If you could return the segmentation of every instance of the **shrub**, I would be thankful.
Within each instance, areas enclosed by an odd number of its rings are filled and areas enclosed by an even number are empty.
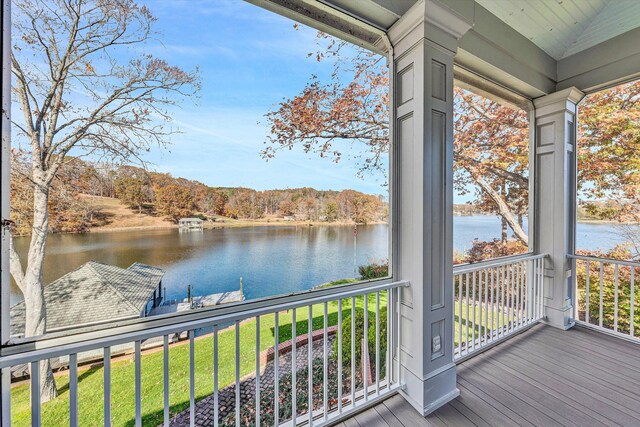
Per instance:
[[[615,326],[616,303],[618,320],[617,325],[618,331],[625,334],[629,334],[631,330],[631,269],[634,267],[620,266],[618,270],[618,291],[616,296],[616,274],[614,265],[606,261],[602,267],[602,323],[603,327],[613,330]],[[586,263],[582,261],[576,261],[576,275],[578,298],[578,318],[585,322],[587,309],[589,313],[589,322],[598,325],[600,321],[600,264],[596,262],[590,263],[589,286],[589,307],[586,306]],[[592,251],[578,251],[579,255],[589,256],[608,259],[629,260],[633,259],[631,252],[625,246],[619,246],[608,252]],[[640,329],[640,318],[634,314],[634,336]],[[633,313],[640,312],[639,298],[634,298],[633,305]],[[640,268],[635,268],[634,277],[634,284],[636,287],[640,274]]]
[[[473,263],[495,258],[519,254],[526,253],[528,250],[527,246],[516,240],[508,240],[505,242],[495,239],[491,241],[474,241],[472,246],[465,255],[463,259],[459,259],[457,263]]]
[[[363,280],[368,280],[387,277],[389,274],[388,262],[373,262],[366,265],[359,266],[359,274]]]
[[[354,353],[356,369],[360,369],[362,364],[362,341],[364,333],[364,310],[358,307],[355,312],[355,353]],[[384,377],[386,362],[387,340],[387,315],[386,308],[380,310],[379,346],[380,344],[380,378]],[[351,327],[351,315],[347,315],[343,320],[342,331],[342,361],[344,365],[350,365],[352,356],[351,351],[352,328]],[[368,311],[368,346],[369,358],[372,372],[375,372],[376,354],[376,329],[375,325],[376,317],[375,312]],[[338,341],[334,341],[334,347],[333,356],[337,359],[338,351]]]

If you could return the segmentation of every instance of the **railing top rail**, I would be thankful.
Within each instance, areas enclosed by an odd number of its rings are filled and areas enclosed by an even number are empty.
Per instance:
[[[465,264],[453,267],[453,273],[454,275],[479,271],[483,270],[487,268],[498,267],[506,265],[514,264],[519,262],[540,259],[548,257],[548,254],[536,254],[529,253],[525,254],[484,261],[470,264]]]
[[[323,303],[365,294],[378,292],[410,285],[407,281],[368,284],[354,288],[347,287],[335,292],[306,295],[299,295],[284,302],[267,305],[254,305],[247,303],[235,304],[230,310],[217,312],[203,310],[210,316],[195,319],[187,314],[183,317],[173,317],[154,320],[148,323],[136,323],[108,329],[53,338],[44,337],[38,340],[18,344],[4,348],[0,357],[0,368],[6,368],[15,365],[97,349],[185,331],[211,327],[215,325],[226,324],[258,316],[265,315],[285,310]]]
[[[619,260],[609,258],[605,258],[589,256],[573,254],[569,254],[567,258],[588,261],[606,263],[622,265],[640,268],[640,262]]]

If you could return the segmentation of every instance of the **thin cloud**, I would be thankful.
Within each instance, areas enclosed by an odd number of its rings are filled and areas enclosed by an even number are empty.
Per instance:
[[[281,173],[282,169],[275,169],[275,161],[267,162],[259,157],[259,152],[263,146],[263,141],[268,130],[263,126],[258,125],[246,126],[246,124],[256,122],[255,118],[260,116],[255,112],[246,112],[234,110],[225,112],[217,111],[201,112],[195,115],[191,115],[190,120],[174,117],[172,121],[184,133],[173,136],[175,140],[172,146],[185,148],[184,145],[196,145],[200,153],[204,151],[208,152],[214,156],[222,150],[229,149],[238,150],[268,165],[274,165],[274,173]],[[315,177],[328,177],[335,181],[353,185],[358,179],[354,176],[347,176],[336,172],[331,168],[326,166],[326,160],[311,159],[306,156],[302,156],[297,152],[298,162],[289,159],[291,153],[284,153],[277,159],[277,163],[282,163],[294,170],[299,169],[310,173]],[[204,122],[211,123],[211,127],[204,127],[198,124]],[[211,137],[202,143],[201,137]],[[188,143],[187,139],[195,142]],[[240,125],[245,122],[245,126]],[[293,182],[296,177],[292,177]]]

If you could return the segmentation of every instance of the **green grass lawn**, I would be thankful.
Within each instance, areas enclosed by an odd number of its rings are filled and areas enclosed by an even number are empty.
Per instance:
[[[473,338],[473,333],[475,329],[475,338],[477,339],[481,336],[490,332],[502,325],[501,311],[497,308],[494,313],[490,306],[487,313],[483,302],[482,306],[469,307],[469,314],[467,315],[467,307],[463,300],[462,309],[462,313],[460,313],[459,301],[456,301],[454,305],[455,310],[454,329],[454,346],[457,346],[461,335],[463,342],[470,342]],[[505,310],[504,318],[504,322],[508,323],[510,318],[515,320],[516,316],[512,313],[511,317]],[[475,315],[475,328],[473,322]]]
[[[163,351],[144,354],[141,361],[142,404],[143,426],[156,426],[163,421]],[[112,419],[114,426],[133,426],[135,410],[134,391],[134,364],[132,359],[113,362],[111,375]],[[79,424],[83,426],[103,426],[103,368],[99,367],[81,372],[79,376]],[[170,401],[172,414],[187,409],[189,405],[189,342],[170,347]],[[213,337],[209,335],[195,340],[195,391],[197,400],[213,393]],[[42,405],[42,426],[69,425],[69,403],[68,376],[66,372],[56,377],[60,397]],[[219,384],[221,388],[235,381],[235,330],[232,328],[219,332]],[[256,321],[248,321],[240,325],[240,364],[241,376],[254,372],[256,356]],[[12,426],[30,426],[30,400],[28,383],[12,387]],[[260,325],[260,349],[264,350],[274,345],[274,335],[275,315],[261,316]],[[292,311],[279,314],[279,342],[289,340],[292,334],[291,321]],[[302,335],[308,332],[308,308],[297,309],[296,335]],[[323,329],[323,305],[313,305],[313,330]],[[336,325],[338,321],[338,302],[328,303],[328,326]],[[351,304],[349,299],[343,301],[343,318],[351,314]],[[369,311],[375,313],[375,296],[370,295]],[[381,308],[386,308],[386,295],[381,295]],[[362,307],[364,297],[357,299],[356,307]]]

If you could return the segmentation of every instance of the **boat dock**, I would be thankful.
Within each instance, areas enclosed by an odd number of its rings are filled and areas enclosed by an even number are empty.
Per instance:
[[[200,296],[196,296],[189,298],[185,298],[181,300],[172,300],[163,302],[163,304],[153,308],[149,314],[151,316],[188,311],[194,309],[232,303],[244,301],[245,297],[241,286],[239,290],[208,295]]]

